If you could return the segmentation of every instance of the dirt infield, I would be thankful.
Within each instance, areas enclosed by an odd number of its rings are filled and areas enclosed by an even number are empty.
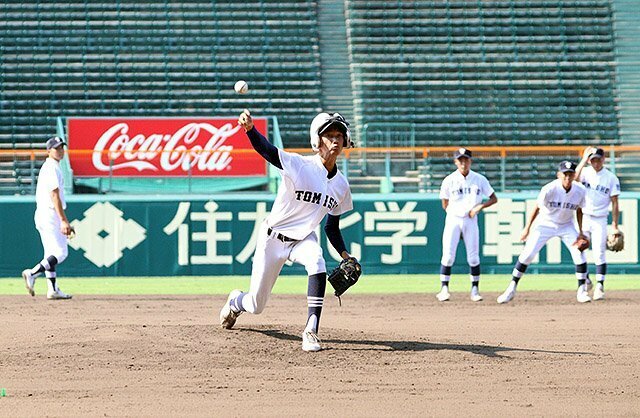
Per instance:
[[[520,293],[512,305],[496,305],[494,294],[485,294],[486,301],[474,305],[464,294],[454,294],[454,301],[440,305],[433,295],[348,295],[340,308],[334,297],[328,297],[321,325],[322,353],[303,353],[300,347],[300,334],[306,318],[306,297],[274,295],[262,316],[241,315],[236,330],[226,331],[218,328],[218,311],[226,298],[193,296],[159,297],[78,296],[71,301],[47,302],[43,296],[0,296],[2,323],[0,334],[0,387],[6,388],[7,396],[0,399],[0,416],[171,416],[419,416],[464,415],[627,416],[640,414],[640,302],[640,292],[612,292],[605,302],[578,305],[572,292]]]

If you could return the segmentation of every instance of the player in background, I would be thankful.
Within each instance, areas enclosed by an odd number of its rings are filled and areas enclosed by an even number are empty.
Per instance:
[[[471,300],[475,302],[481,301],[482,297],[479,293],[480,270],[478,213],[483,209],[495,204],[497,200],[494,190],[484,176],[471,170],[472,160],[472,152],[465,148],[460,148],[454,152],[454,160],[457,170],[445,178],[441,186],[440,193],[443,208],[446,212],[446,219],[442,239],[442,255],[440,273],[441,289],[436,298],[442,302],[450,299],[449,284],[451,273],[451,269],[455,260],[456,252],[460,237],[464,240],[470,272],[471,286]],[[487,201],[483,202],[483,197],[488,197]]]
[[[65,260],[68,254],[67,240],[73,231],[65,214],[66,205],[64,193],[64,182],[62,172],[60,168],[60,162],[65,155],[64,142],[60,137],[51,137],[46,142],[48,157],[42,166],[38,176],[36,192],[36,209],[34,218],[36,227],[40,235],[44,251],[44,258],[31,269],[25,269],[22,274],[26,287],[30,295],[35,296],[34,286],[36,278],[44,272],[48,284],[47,299],[71,299],[72,296],[64,293],[59,289],[57,282],[56,267]]]
[[[232,291],[220,313],[221,327],[228,329],[232,328],[238,316],[244,312],[259,314],[263,311],[279,273],[287,260],[304,265],[308,275],[308,290],[307,294],[308,318],[302,337],[302,350],[307,351],[318,351],[322,348],[317,334],[324,298],[327,274],[321,246],[315,230],[323,219],[327,217],[324,229],[331,244],[344,259],[350,257],[343,240],[339,225],[340,216],[353,208],[350,187],[346,178],[338,169],[336,162],[343,149],[352,145],[347,121],[340,114],[320,113],[314,118],[310,127],[310,142],[315,156],[302,156],[276,148],[255,128],[249,111],[245,110],[240,116],[238,122],[245,130],[255,150],[271,164],[278,168],[282,177],[272,209],[260,230],[253,261],[249,292]]]
[[[512,272],[512,280],[505,292],[496,299],[499,304],[507,303],[515,297],[517,285],[531,262],[548,240],[554,237],[560,237],[570,252],[575,266],[575,274],[578,281],[577,301],[582,303],[591,301],[586,288],[587,267],[585,254],[573,245],[579,237],[584,237],[582,230],[582,224],[583,218],[582,209],[585,205],[586,187],[574,181],[576,174],[576,165],[568,161],[562,161],[559,166],[557,174],[557,179],[543,186],[537,198],[537,205],[528,219],[520,239],[526,243]],[[531,233],[531,226],[540,214],[536,227]],[[573,222],[577,219],[578,230]]]
[[[612,209],[612,227],[614,231],[618,229],[619,209],[618,197],[620,193],[620,180],[610,171],[604,167],[605,157],[603,148],[588,147],[583,153],[583,157],[576,169],[576,179],[586,187],[586,204],[584,208],[583,230],[590,239],[596,268],[596,279],[597,283],[593,293],[593,300],[604,300],[604,283],[607,269],[606,258],[606,249],[608,216],[610,204]],[[587,288],[592,284],[587,276]],[[585,167],[587,163],[591,163],[589,167]]]

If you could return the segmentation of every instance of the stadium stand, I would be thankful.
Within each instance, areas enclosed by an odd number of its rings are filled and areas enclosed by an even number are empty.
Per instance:
[[[543,1],[518,1],[510,0],[471,2],[455,1],[391,2],[380,0],[347,0],[347,26],[351,52],[356,126],[363,126],[370,122],[383,123],[414,122],[416,145],[505,145],[582,144],[586,141],[607,144],[620,144],[615,101],[615,57],[611,2],[607,0]],[[382,145],[379,136],[363,136],[363,143],[371,147]],[[404,127],[386,129],[391,136],[402,136]],[[428,161],[420,170],[424,174],[438,168]],[[442,177],[444,173],[431,173],[434,179]]]
[[[620,137],[625,145],[640,145],[640,91],[638,87],[640,80],[640,73],[638,69],[638,58],[640,54],[640,31],[638,31],[638,3],[633,0],[613,0],[615,19],[616,55],[617,83],[617,102],[618,108]],[[640,153],[626,153],[622,155],[618,174],[626,190],[640,190]]]
[[[476,153],[473,164],[472,169],[485,175],[492,185],[497,191],[510,192],[528,190],[538,190],[544,185],[555,178],[558,162],[566,159],[571,160],[577,160],[576,152],[563,152],[544,155],[533,155],[529,153],[509,155],[504,163],[495,155]],[[444,177],[455,170],[452,153],[435,157],[427,157],[419,168],[419,179],[418,190],[422,192],[434,192],[438,191]]]
[[[352,120],[357,144],[364,147],[461,145],[472,146],[619,144],[638,136],[637,53],[639,43],[635,20],[623,21],[636,6],[633,0],[494,0],[473,2],[457,0],[403,1],[365,0],[272,0],[168,2],[156,0],[101,2],[72,1],[63,3],[6,0],[0,18],[0,148],[33,148],[54,131],[56,116],[234,116],[247,105],[247,98],[233,94],[232,85],[240,77],[251,81],[250,106],[256,114],[278,116],[285,147],[306,147],[308,124],[317,111],[330,104]],[[387,155],[353,151],[347,170],[355,191],[431,191],[450,167],[432,156],[424,159],[411,153]],[[32,175],[17,179],[16,162],[3,158],[0,168],[0,193],[29,193]],[[618,156],[625,186],[640,185],[635,169],[639,156]],[[504,190],[529,189],[538,185],[512,174]],[[481,164],[488,173],[505,172],[496,158]],[[616,77],[627,86],[622,94],[617,91]],[[543,171],[544,162],[530,161]],[[614,28],[625,35],[617,40]],[[622,70],[615,72],[618,58]],[[615,21],[614,11],[623,17]]]
[[[417,144],[445,144],[451,141],[470,141],[482,145],[537,144],[541,142],[570,143],[581,142],[588,138],[599,138],[607,143],[617,143],[618,135],[614,98],[615,75],[613,33],[609,1],[525,1],[455,2],[451,1],[393,2],[366,0],[347,0],[349,41],[351,45],[357,123],[411,121],[418,125]]]
[[[0,106],[0,143],[6,148],[36,147],[55,132],[55,118],[61,116],[235,116],[248,105],[257,115],[277,115],[287,146],[308,144],[308,123],[320,109],[320,64],[316,2],[295,0],[281,1],[248,0],[228,2],[196,1],[192,2],[138,1],[92,2],[81,1],[57,2],[8,0],[3,2],[0,18]],[[251,80],[251,96],[237,96],[233,90],[234,81],[241,78]]]
[[[349,121],[353,121],[353,97],[349,55],[349,46],[346,41],[346,27],[344,11],[344,0],[318,0],[318,23],[321,29],[319,33],[319,42],[321,63],[322,85],[322,109],[340,113]]]
[[[43,161],[20,158],[13,158],[13,161],[0,161],[0,194],[35,194],[36,177],[39,170],[42,165]]]

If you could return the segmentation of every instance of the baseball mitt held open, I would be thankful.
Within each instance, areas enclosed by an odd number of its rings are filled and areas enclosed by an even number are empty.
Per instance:
[[[339,298],[343,294],[352,286],[356,284],[362,272],[361,265],[355,257],[352,257],[342,260],[338,266],[331,272],[328,278],[329,282],[335,290],[334,294]]]
[[[624,250],[624,234],[619,230],[615,230],[607,236],[607,249],[614,252],[618,252]]]
[[[582,252],[589,248],[590,244],[590,243],[589,239],[585,236],[583,235],[579,235],[575,242],[573,244],[578,250]]]

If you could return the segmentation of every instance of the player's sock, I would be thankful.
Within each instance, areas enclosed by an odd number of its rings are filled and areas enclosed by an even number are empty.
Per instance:
[[[55,266],[57,265],[58,261],[55,256],[48,256],[41,261],[29,271],[32,277],[36,277],[40,274],[46,270],[55,270]]]
[[[326,287],[326,273],[323,272],[309,276],[308,281],[307,301],[308,307],[308,318],[305,330],[309,330],[318,333],[319,320],[321,315]]]
[[[46,270],[46,267],[42,265],[42,262],[41,262],[36,265],[30,270],[30,274],[32,277],[36,277]]]
[[[587,274],[587,263],[581,263],[583,264],[576,265],[575,268],[575,273],[578,283],[578,287],[584,286],[586,284]]]
[[[600,265],[596,265],[596,278],[597,282],[604,282],[607,271],[607,264],[605,263]]]
[[[55,271],[55,268],[58,263],[57,257],[53,256],[49,256],[41,261],[35,266],[31,269],[30,273],[33,277],[37,277],[41,273],[47,270]]]
[[[50,293],[57,291],[56,282],[56,266],[59,262],[55,256],[48,256],[41,264],[46,267],[45,272],[45,277],[47,278],[48,288]]]
[[[440,270],[440,274],[441,288],[446,286],[448,288],[449,283],[451,274],[451,266],[449,266],[441,265]]]
[[[598,281],[597,284],[600,290],[604,291],[604,280],[600,281]]]
[[[45,276],[47,279],[48,289],[49,293],[51,293],[55,292],[57,288],[56,285],[56,271],[46,270],[45,272]]]
[[[243,297],[248,293],[244,292],[243,292],[235,298],[230,301],[230,309],[236,313],[247,311],[243,308],[242,301]]]
[[[479,264],[475,266],[470,266],[470,277],[472,284],[472,290],[475,286],[477,289],[479,285],[480,275],[480,266]]]
[[[512,272],[512,281],[514,284],[513,288],[515,288],[527,269],[528,265],[524,264],[519,261],[517,261],[515,266]]]

